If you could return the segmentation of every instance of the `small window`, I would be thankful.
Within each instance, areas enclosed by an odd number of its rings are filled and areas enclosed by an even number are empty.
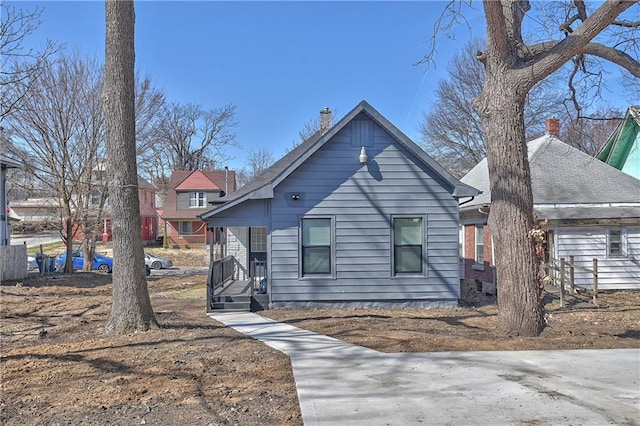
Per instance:
[[[101,200],[102,195],[101,191],[97,190],[92,190],[90,196],[90,205],[95,206],[99,205]]]
[[[332,250],[331,243],[331,218],[304,218],[302,221],[302,276],[315,275],[329,275],[332,273],[331,266],[331,254]]]
[[[394,274],[421,274],[423,271],[423,233],[422,218],[394,218],[393,222],[394,234]]]
[[[610,229],[607,242],[607,249],[609,257],[626,257],[626,233],[624,229]]]
[[[266,233],[266,227],[251,227],[251,239],[250,244],[251,244],[250,248],[251,252],[267,252]]]
[[[201,208],[206,206],[206,194],[203,192],[193,192],[189,193],[189,207],[194,208]]]
[[[484,264],[485,257],[484,256],[484,226],[475,226],[475,264]]]
[[[183,235],[191,235],[193,232],[192,222],[190,221],[181,221],[180,224],[180,234]]]

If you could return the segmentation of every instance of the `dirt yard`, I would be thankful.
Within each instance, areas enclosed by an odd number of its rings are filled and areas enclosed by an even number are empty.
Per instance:
[[[287,356],[223,326],[205,315],[205,276],[149,278],[148,282],[152,303],[162,329],[118,338],[107,337],[102,333],[110,311],[111,276],[98,273],[78,273],[70,275],[33,276],[21,282],[3,283],[0,287],[1,378],[0,389],[0,425],[100,425],[104,424],[207,425],[296,425],[302,424],[291,367]],[[349,310],[267,311],[265,316],[385,352],[640,347],[640,292],[625,292],[600,295],[601,307],[559,308],[555,302],[548,305],[548,326],[541,337],[533,339],[505,338],[496,333],[496,309],[489,298],[466,289],[467,307],[455,309],[389,311],[385,310]]]

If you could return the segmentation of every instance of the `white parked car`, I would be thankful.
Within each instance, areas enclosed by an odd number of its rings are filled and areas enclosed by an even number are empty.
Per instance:
[[[36,257],[34,256],[29,255],[27,258],[28,271],[31,272],[35,271],[39,271],[39,266],[37,262]]]
[[[172,260],[163,258],[156,257],[145,252],[145,264],[152,269],[159,269],[172,268],[173,264]]]

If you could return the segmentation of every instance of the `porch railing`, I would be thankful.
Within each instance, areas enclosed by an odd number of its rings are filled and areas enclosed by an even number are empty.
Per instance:
[[[235,274],[235,266],[236,262],[234,256],[227,256],[227,257],[214,261],[210,265],[207,281],[207,301],[211,302],[215,289],[221,286],[226,282],[233,279]]]
[[[178,240],[181,238],[187,244],[191,246],[195,246],[202,245],[206,244],[206,235],[185,235],[183,234],[178,236]]]
[[[575,294],[576,290],[592,294],[592,303],[597,306],[598,302],[597,298],[598,294],[598,259],[593,257],[591,269],[575,264],[574,256],[570,256],[568,261],[563,258],[558,259],[552,258],[545,265],[545,270],[546,278],[550,283],[559,288],[560,292],[560,304],[562,308],[565,304],[565,294],[568,289],[571,294]],[[589,288],[575,284],[575,270],[583,271],[592,274],[592,287]]]
[[[267,261],[251,261],[250,266],[251,295],[257,294],[268,294],[267,271]]]

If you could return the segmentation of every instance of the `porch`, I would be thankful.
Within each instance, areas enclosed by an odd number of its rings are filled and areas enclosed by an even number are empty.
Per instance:
[[[269,298],[267,280],[267,266],[265,261],[251,261],[248,279],[240,279],[241,273],[243,278],[247,275],[238,261],[234,256],[228,256],[213,262],[210,266],[207,282],[207,313],[214,312],[230,312],[234,311],[245,312],[254,312],[268,309]]]

